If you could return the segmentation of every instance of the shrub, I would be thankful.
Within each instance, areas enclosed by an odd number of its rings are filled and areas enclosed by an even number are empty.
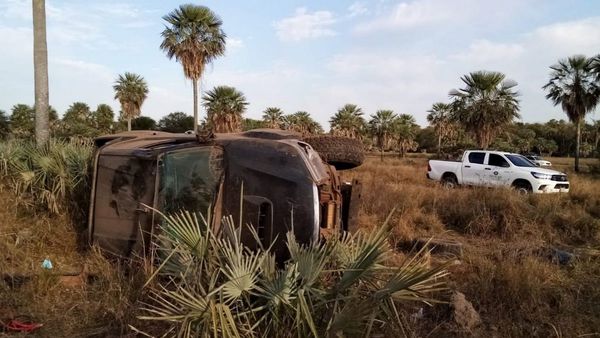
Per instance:
[[[398,308],[399,302],[414,301],[427,303],[435,301],[430,298],[433,293],[444,289],[445,265],[431,268],[423,251],[396,267],[385,266],[393,252],[386,240],[392,228],[387,222],[376,231],[345,236],[306,246],[298,245],[292,232],[287,234],[287,247],[291,257],[279,266],[270,248],[261,248],[253,252],[241,244],[239,228],[235,229],[231,218],[225,218],[219,232],[213,232],[208,225],[212,223],[204,217],[186,212],[181,212],[164,217],[160,235],[155,238],[159,257],[163,257],[161,264],[154,276],[158,273],[160,282],[152,291],[152,300],[143,310],[146,314],[139,319],[165,322],[180,336],[238,336],[308,337],[361,335],[368,336],[372,331],[400,332],[402,326]]]
[[[55,214],[65,211],[76,213],[84,212],[88,199],[89,172],[93,149],[90,143],[74,142],[52,141],[45,145],[39,147],[30,142],[18,141],[0,142],[0,172],[4,177],[4,183],[13,189],[18,199],[25,204],[36,209],[43,209]]]

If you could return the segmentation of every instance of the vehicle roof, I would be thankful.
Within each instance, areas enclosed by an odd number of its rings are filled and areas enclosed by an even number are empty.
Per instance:
[[[207,144],[212,142],[217,143],[232,141],[240,141],[252,139],[280,140],[289,139],[302,139],[301,135],[295,132],[283,130],[269,129],[256,129],[239,133],[217,133],[208,138],[199,137],[195,134],[179,133],[170,133],[166,132],[145,130],[124,132],[120,133],[101,136],[95,139],[95,143],[97,147],[102,147],[103,152],[125,152],[139,150],[147,150],[165,146],[189,143]]]
[[[493,150],[482,150],[475,149],[471,150],[467,150],[464,152],[484,152],[494,154],[511,155],[515,155],[524,156],[526,155],[522,155],[515,153],[508,152]]]

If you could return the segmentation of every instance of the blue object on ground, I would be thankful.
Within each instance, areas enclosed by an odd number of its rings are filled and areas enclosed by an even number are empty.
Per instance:
[[[53,268],[52,262],[47,258],[42,262],[41,268],[42,267],[44,269],[48,269],[48,270]]]

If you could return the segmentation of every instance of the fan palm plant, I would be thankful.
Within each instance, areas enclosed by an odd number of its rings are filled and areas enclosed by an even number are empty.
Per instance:
[[[356,105],[352,104],[347,104],[338,110],[338,111],[330,120],[331,131],[335,135],[343,136],[353,138],[361,139],[364,130],[365,122],[363,116],[362,109]]]
[[[49,103],[48,70],[47,44],[46,37],[46,25],[45,0],[32,1],[33,20],[34,62],[35,103],[35,132],[36,142],[41,145],[48,143],[50,134],[49,111],[50,110]]]
[[[207,7],[190,4],[184,4],[162,18],[169,24],[161,33],[163,40],[160,46],[170,59],[174,58],[183,65],[184,76],[192,80],[193,90],[194,129],[196,132],[199,119],[198,108],[198,83],[204,71],[205,67],[218,57],[225,54],[226,36],[221,27],[223,21]]]
[[[453,99],[452,105],[453,113],[453,119],[461,124],[468,132],[472,133],[482,149],[487,149],[496,135],[516,118],[520,118],[519,111],[518,93],[513,89],[518,83],[506,79],[505,75],[499,72],[477,71],[464,76],[460,79],[466,84],[464,88],[450,91],[450,95]]]
[[[376,138],[376,143],[380,148],[382,155],[383,152],[388,146],[389,137],[392,131],[393,127],[393,123],[397,116],[392,110],[379,110],[373,115],[371,115],[371,118],[368,123],[368,127],[371,134]]]
[[[218,86],[207,92],[203,97],[204,105],[207,110],[207,119],[214,132],[225,133],[237,132],[241,131],[242,123],[242,116],[246,109],[248,103],[243,93],[233,87],[225,86]]]
[[[115,97],[119,102],[125,119],[127,119],[128,131],[132,131],[131,124],[132,119],[138,117],[141,112],[141,108],[149,92],[147,84],[143,77],[134,73],[125,72],[125,73],[119,76],[113,86],[115,93]]]
[[[284,118],[284,114],[281,108],[275,107],[269,107],[264,110],[262,118],[266,124],[268,128],[281,129],[283,125],[284,121],[283,116]]]
[[[434,128],[437,134],[438,139],[437,146],[437,157],[439,158],[441,154],[441,149],[442,141],[449,133],[452,129],[451,110],[451,105],[445,103],[439,102],[434,104],[433,104],[432,108],[428,111],[427,120]]]
[[[323,132],[321,125],[312,118],[308,112],[304,111],[298,111],[296,113],[284,116],[284,123],[285,129],[292,130],[300,133],[304,135],[314,134],[318,134]]]
[[[416,135],[419,128],[413,116],[409,114],[400,114],[393,122],[392,131],[393,129],[393,137],[396,141],[398,149],[402,158],[405,156],[406,152],[416,150],[418,145],[415,141]]]
[[[575,163],[575,171],[579,171],[579,164],[581,137],[581,125],[584,120],[586,115],[594,109],[600,100],[600,76],[597,77],[594,70],[594,60],[581,55],[576,55],[562,60],[550,67],[552,70],[549,82],[542,87],[549,93],[545,97],[552,101],[554,105],[561,105],[562,109],[567,115],[570,121],[575,124],[577,129],[576,138]]]
[[[431,304],[436,293],[444,289],[445,265],[428,267],[425,250],[420,252],[396,268],[385,265],[393,251],[387,240],[392,227],[388,221],[376,231],[332,238],[324,243],[316,243],[306,246],[298,245],[292,231],[286,235],[290,258],[278,266],[271,250],[260,246],[257,250],[250,250],[241,243],[241,225],[236,226],[230,217],[224,219],[218,232],[210,228],[211,219],[184,211],[171,215],[162,215],[163,222],[155,243],[161,258],[160,265],[146,285],[156,285],[151,289],[152,299],[145,307],[142,320],[161,321],[172,327],[167,331],[182,337],[203,336],[238,337],[325,337],[357,335],[367,336],[375,330],[395,335],[402,329],[398,307],[402,302],[413,301]],[[158,278],[158,283],[150,283],[153,278]]]

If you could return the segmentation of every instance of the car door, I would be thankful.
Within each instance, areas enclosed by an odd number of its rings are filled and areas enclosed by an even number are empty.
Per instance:
[[[490,153],[487,159],[487,166],[483,169],[485,170],[486,180],[490,186],[501,186],[510,185],[512,172],[511,167],[507,159],[503,155],[499,154]]]
[[[485,166],[486,152],[473,151],[468,153],[467,158],[463,161],[462,168],[463,182],[468,185],[475,185],[477,186],[486,185]]]

